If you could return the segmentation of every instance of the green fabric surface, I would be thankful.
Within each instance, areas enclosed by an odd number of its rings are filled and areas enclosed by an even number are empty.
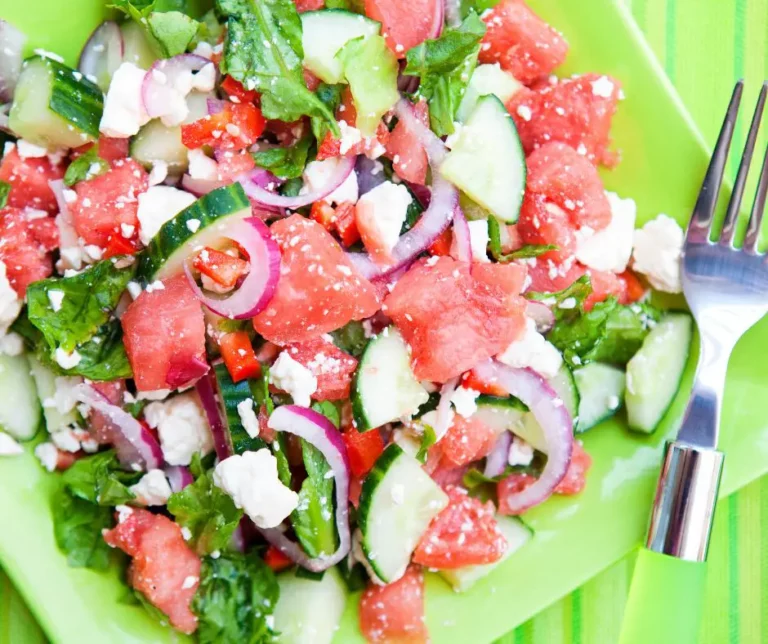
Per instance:
[[[708,141],[714,142],[728,98],[736,78],[746,78],[744,115],[736,132],[736,141],[743,141],[752,105],[762,81],[768,77],[768,0],[625,0]],[[768,477],[753,483],[720,503],[717,511],[708,565],[706,601],[700,639],[701,644],[756,644],[768,641],[768,549],[762,542],[762,534],[768,534],[768,481]],[[500,640],[496,644],[611,644],[617,640],[632,571],[633,558],[629,557],[611,567],[579,589]],[[35,644],[46,641],[34,619],[0,570],[0,644]],[[734,174],[738,162],[736,154],[732,159],[731,168]],[[761,137],[761,152],[768,137],[764,131]],[[585,11],[589,11],[589,0],[581,0]],[[551,0],[555,2],[575,2],[580,0]]]

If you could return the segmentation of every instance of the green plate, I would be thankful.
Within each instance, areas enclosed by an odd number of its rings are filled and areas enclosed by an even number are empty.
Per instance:
[[[605,423],[584,436],[584,444],[594,461],[585,492],[575,498],[555,498],[525,516],[537,532],[534,540],[466,595],[455,595],[437,576],[428,576],[427,615],[433,642],[487,642],[507,632],[568,593],[630,551],[643,537],[664,438],[675,430],[687,395],[683,392],[674,405],[662,429],[653,437],[628,434],[620,420]],[[612,133],[625,159],[615,171],[604,173],[607,188],[637,200],[641,221],[664,212],[684,222],[693,204],[708,158],[704,143],[628,13],[613,0],[590,0],[588,12],[579,2],[531,0],[532,6],[566,35],[573,49],[564,73],[595,71],[609,73],[622,80],[627,99],[621,104]],[[156,624],[138,608],[119,603],[125,591],[116,573],[105,575],[69,568],[53,542],[49,506],[54,477],[43,472],[30,454],[0,463],[0,560],[53,642],[86,643],[178,642],[186,640]],[[724,405],[721,447],[728,453],[722,492],[727,494],[768,471],[768,425],[759,403],[768,382],[768,361],[754,359],[768,343],[768,324],[762,323],[748,333],[732,357]],[[102,3],[96,0],[32,0],[28,3],[0,0],[2,16],[29,32],[34,44],[64,54],[72,62],[91,29],[99,22]],[[337,642],[363,641],[356,627],[356,601],[350,601]],[[712,98],[725,106],[728,96]],[[693,374],[689,366],[686,384]]]

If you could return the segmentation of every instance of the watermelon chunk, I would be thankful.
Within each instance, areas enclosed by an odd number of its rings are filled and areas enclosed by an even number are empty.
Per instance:
[[[379,643],[426,644],[429,640],[425,619],[424,598],[424,578],[420,568],[412,565],[402,577],[393,583],[383,586],[377,585],[371,582],[361,596],[359,608],[359,617],[360,629],[368,642]]]
[[[11,285],[20,297],[24,296],[27,286],[31,283],[45,278],[51,275],[53,271],[53,263],[50,254],[46,252],[47,245],[40,242],[36,235],[37,229],[27,218],[22,210],[12,207],[7,207],[0,211],[0,260],[5,264],[7,277]]]
[[[27,207],[46,211],[52,214],[59,212],[55,196],[49,185],[49,181],[61,179],[64,174],[64,169],[57,165],[53,165],[47,157],[22,159],[15,148],[4,155],[0,164],[0,180],[10,183],[11,187],[7,205],[18,208],[23,208]]]
[[[409,127],[405,121],[399,121],[391,133],[386,144],[386,156],[393,160],[393,167],[397,175],[405,181],[421,185],[425,184],[428,166],[428,160],[426,151],[417,136]],[[429,128],[429,115],[427,103],[422,100],[414,105],[414,114],[425,127]]]
[[[434,38],[438,32],[439,26],[436,22],[442,18],[443,12],[439,6],[444,0],[365,0],[364,5],[366,15],[382,24],[382,33],[391,51],[399,58],[404,58],[407,51],[429,38]]]
[[[322,337],[318,337],[303,342],[286,345],[284,348],[293,359],[309,369],[317,377],[317,390],[311,395],[314,400],[343,400],[349,398],[351,382],[358,363],[356,359]]]

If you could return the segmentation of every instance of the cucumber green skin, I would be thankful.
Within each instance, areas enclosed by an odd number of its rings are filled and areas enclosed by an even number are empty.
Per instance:
[[[207,227],[221,218],[237,213],[246,209],[250,212],[251,205],[239,182],[216,189],[202,197],[165,224],[151,241],[141,257],[138,270],[138,277],[146,282],[151,282],[158,277],[164,266],[177,250],[192,238],[204,231]],[[194,233],[186,226],[189,220],[199,220],[201,227]]]
[[[233,382],[224,363],[220,363],[214,366],[214,372],[217,383],[229,435],[229,441],[234,454],[241,454],[247,451],[256,451],[266,446],[265,442],[259,438],[251,438],[243,426],[237,408],[242,401],[253,397],[248,380],[244,380],[237,383]]]
[[[580,397],[574,376],[570,368],[564,363],[559,372],[552,378],[548,379],[549,384],[563,401],[574,422],[574,427],[577,422]]]
[[[486,406],[493,407],[516,410],[526,412],[530,410],[524,403],[514,396],[503,397],[499,397],[485,394],[481,394],[476,400],[476,404],[480,407]]]
[[[376,428],[372,425],[366,414],[362,396],[359,389],[359,381],[362,370],[358,367],[354,375],[351,388],[350,398],[352,406],[353,418],[356,429],[360,432],[366,432]],[[365,359],[365,351],[359,360],[361,365]]]
[[[595,419],[592,423],[588,424],[584,422],[581,416],[579,416],[578,421],[574,426],[574,432],[578,434],[583,433],[595,426],[612,417],[619,411],[623,404],[623,397],[620,400],[620,404],[614,409],[609,409],[603,414]],[[578,382],[575,375],[575,371],[571,373],[574,374],[574,382]],[[580,404],[583,397],[580,392],[579,395],[580,398],[579,403]]]

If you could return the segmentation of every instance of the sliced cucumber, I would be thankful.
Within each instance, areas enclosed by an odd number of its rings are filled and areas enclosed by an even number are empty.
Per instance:
[[[666,316],[655,326],[645,338],[641,347],[627,365],[625,397],[629,427],[637,432],[652,433],[660,423],[678,391],[689,354],[693,331],[692,319],[687,313],[674,313]]]
[[[354,377],[351,398],[355,423],[359,431],[365,431],[376,428],[405,416],[412,414],[429,399],[429,394],[416,378],[413,373],[410,362],[410,353],[404,340],[396,328],[392,325],[370,341],[361,357]]]
[[[43,413],[47,429],[51,434],[69,426],[77,423],[77,416],[73,410],[65,414],[61,414],[55,405],[50,404],[46,405],[46,400],[53,399],[56,393],[56,375],[50,370],[33,357],[28,356],[31,374],[35,382],[38,395],[43,407]]]
[[[472,416],[478,419],[485,425],[491,428],[498,434],[508,430],[515,432],[528,410],[518,399],[513,397],[503,398],[486,395],[482,395],[477,398],[476,402],[478,409]]]
[[[41,407],[38,397],[35,382],[31,375],[29,363],[25,355],[11,356],[0,354],[0,398],[3,402],[0,406],[0,428],[19,440],[27,440],[33,438],[39,429],[41,421]]]
[[[231,218],[245,218],[251,216],[251,205],[240,184],[236,183],[216,189],[204,196],[164,224],[149,244],[141,257],[138,272],[139,277],[148,282],[173,276],[183,272],[183,262],[197,249],[215,244],[226,229],[225,223]],[[195,222],[188,226],[187,222]]]
[[[465,592],[478,581],[489,574],[511,555],[517,551],[532,538],[533,532],[523,521],[516,517],[499,515],[497,519],[499,528],[507,540],[507,549],[501,559],[491,564],[470,566],[449,570],[440,570],[439,574],[451,585],[456,592]]]
[[[583,432],[615,414],[623,402],[626,377],[624,371],[616,367],[598,362],[593,362],[573,372],[580,397],[578,416],[578,422],[574,428],[577,433]]]
[[[457,112],[457,121],[465,122],[474,109],[480,97],[493,94],[505,104],[524,86],[511,74],[501,69],[500,64],[478,64],[471,77]]]
[[[477,203],[505,222],[515,223],[518,218],[524,192],[526,179],[525,155],[513,120],[500,100],[491,94],[480,98],[461,131],[441,167],[442,175]]]
[[[130,62],[143,69],[148,70],[151,66],[158,58],[158,56],[145,34],[145,29],[133,20],[129,20],[121,25],[124,49],[123,58],[123,62]]]
[[[343,81],[343,67],[341,61],[335,57],[339,50],[349,41],[356,38],[379,34],[381,27],[379,23],[359,14],[337,9],[328,9],[301,13],[302,29],[302,42],[304,53],[304,66],[326,83],[335,84]]]
[[[78,147],[99,137],[99,125],[103,110],[103,95],[98,86],[88,80],[79,72],[48,58],[37,56],[25,61],[17,85],[9,117],[9,127],[18,136],[35,144],[50,148]]]
[[[219,397],[223,410],[229,435],[229,440],[234,454],[241,454],[247,451],[255,451],[266,446],[265,442],[259,438],[251,438],[242,423],[238,409],[239,404],[248,399],[253,400],[253,395],[248,381],[244,380],[234,384],[224,362],[214,366],[214,372],[218,387]]]
[[[426,474],[417,460],[407,454],[396,444],[392,443],[386,448],[363,483],[358,514],[359,525],[362,535],[361,546],[374,572],[384,583],[391,583],[403,575],[409,563],[412,554],[432,519],[448,505],[448,497],[438,485]]]
[[[276,641],[282,644],[330,644],[338,627],[346,605],[347,593],[346,586],[335,567],[326,570],[320,580],[309,579],[297,576],[295,571],[286,572],[277,577],[280,592],[279,599],[274,611],[274,630],[278,633]]]

